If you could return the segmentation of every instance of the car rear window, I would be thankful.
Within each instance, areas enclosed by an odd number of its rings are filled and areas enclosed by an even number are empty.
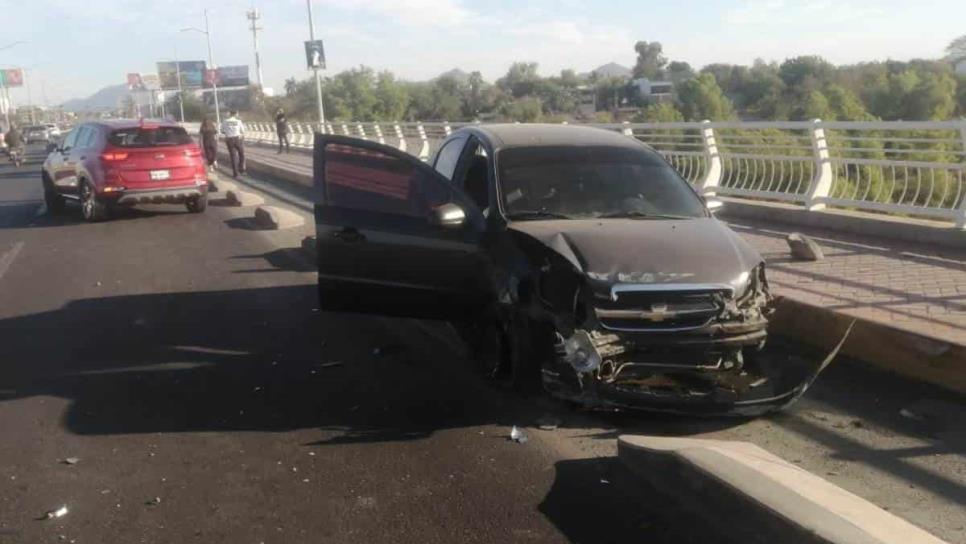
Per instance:
[[[130,128],[113,130],[107,139],[112,146],[130,148],[137,148],[184,145],[192,143],[192,139],[182,127],[159,127],[155,128],[134,127]]]

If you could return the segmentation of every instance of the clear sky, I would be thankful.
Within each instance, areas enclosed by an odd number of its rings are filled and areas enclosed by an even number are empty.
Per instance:
[[[481,71],[489,81],[503,74],[511,61],[536,61],[545,75],[570,67],[584,72],[612,60],[632,67],[635,56],[633,45],[637,40],[660,41],[669,59],[686,61],[697,67],[714,62],[749,63],[758,58],[780,61],[792,55],[819,54],[836,63],[889,59],[937,58],[951,39],[966,33],[966,0],[339,0],[313,0],[317,35],[325,40],[330,72],[362,64],[389,70],[406,79],[427,79],[453,67]],[[84,97],[107,85],[123,83],[126,72],[156,73],[155,62],[179,56],[183,61],[206,58],[204,35],[177,31],[186,26],[203,27],[202,9],[209,7],[216,65],[253,64],[252,42],[245,15],[253,0],[0,0],[3,28],[0,48],[18,39],[29,42],[0,52],[0,63],[31,67],[32,100],[54,104],[70,98]],[[263,15],[260,39],[266,85],[280,90],[286,76],[306,77],[302,41],[309,38],[305,0],[254,0]],[[26,102],[25,88],[13,92],[16,103]]]

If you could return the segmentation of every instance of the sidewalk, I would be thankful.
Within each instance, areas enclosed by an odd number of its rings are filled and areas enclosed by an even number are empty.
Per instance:
[[[876,357],[889,356],[896,350],[908,349],[906,354],[894,356],[911,360],[899,364],[884,365],[902,372],[901,366],[914,364],[938,367],[963,383],[966,365],[959,355],[966,352],[966,250],[923,247],[903,242],[860,237],[828,230],[736,219],[728,221],[732,228],[758,249],[768,264],[769,282],[775,294],[805,306],[824,310],[826,315],[848,316],[879,326],[874,334],[860,333],[847,344],[845,352],[866,360],[860,353],[877,353]],[[268,147],[248,146],[250,158],[274,170],[286,169],[307,177],[312,174],[312,156],[304,150],[278,155]],[[805,315],[797,305],[793,316],[785,320],[785,328],[794,327],[816,335],[828,335],[828,339],[813,338],[812,344],[825,345],[841,336],[846,320],[840,319],[838,325],[814,323],[823,315]],[[816,262],[794,261],[784,237],[795,230],[815,239],[823,249],[826,259]],[[899,338],[888,331],[910,332],[912,339]],[[944,380],[934,376],[931,381]]]

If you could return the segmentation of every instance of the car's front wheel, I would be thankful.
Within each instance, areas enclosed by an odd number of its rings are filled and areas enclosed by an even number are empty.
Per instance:
[[[86,180],[82,180],[80,187],[80,200],[82,212],[84,219],[89,222],[95,222],[105,220],[108,215],[108,210],[106,204],[98,199],[93,184]]]
[[[206,210],[208,202],[207,194],[206,196],[201,196],[187,200],[185,204],[188,211],[192,213],[202,213]]]

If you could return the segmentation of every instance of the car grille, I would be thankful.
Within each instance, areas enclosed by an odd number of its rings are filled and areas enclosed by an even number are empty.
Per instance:
[[[650,286],[642,286],[640,290],[634,290],[634,286],[627,286],[620,290],[614,290],[610,299],[606,301],[598,300],[595,309],[598,320],[604,328],[619,331],[645,331],[666,332],[701,328],[709,323],[723,311],[723,298],[731,295],[731,289],[725,286],[689,287],[663,289],[655,289]]]

